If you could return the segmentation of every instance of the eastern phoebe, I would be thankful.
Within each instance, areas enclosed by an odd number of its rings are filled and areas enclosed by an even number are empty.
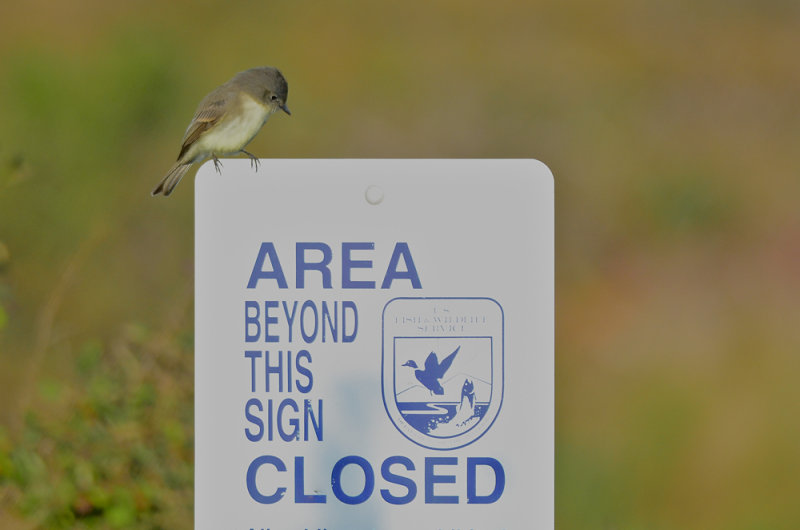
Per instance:
[[[210,93],[200,103],[195,114],[184,135],[181,149],[176,162],[152,193],[153,197],[161,193],[168,197],[191,165],[211,157],[218,172],[221,168],[218,156],[242,153],[250,157],[252,166],[258,169],[258,158],[244,149],[260,130],[271,114],[280,109],[291,115],[286,103],[288,92],[288,85],[280,70],[268,66],[250,69],[236,74],[233,78]]]

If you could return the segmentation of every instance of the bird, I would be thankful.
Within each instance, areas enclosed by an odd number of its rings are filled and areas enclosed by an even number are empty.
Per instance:
[[[444,395],[444,389],[439,381],[450,367],[460,349],[460,346],[440,362],[439,361],[437,355],[431,351],[425,361],[425,370],[420,369],[414,360],[407,360],[402,366],[407,366],[416,370],[414,373],[418,381],[431,391],[434,395]]]
[[[169,196],[191,166],[210,157],[219,173],[221,164],[217,156],[241,153],[250,157],[252,167],[258,168],[258,158],[244,149],[256,135],[272,114],[279,110],[292,115],[286,104],[288,93],[288,84],[282,73],[276,67],[264,66],[249,69],[238,73],[231,79],[208,94],[200,103],[184,135],[177,161],[150,194]]]

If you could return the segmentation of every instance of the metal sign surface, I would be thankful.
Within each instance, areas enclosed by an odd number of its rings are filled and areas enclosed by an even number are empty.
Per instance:
[[[225,160],[222,176],[206,163],[196,177],[195,528],[290,529],[544,529],[553,527],[554,477],[554,227],[553,178],[546,166],[534,160],[263,160],[256,174],[245,160]]]

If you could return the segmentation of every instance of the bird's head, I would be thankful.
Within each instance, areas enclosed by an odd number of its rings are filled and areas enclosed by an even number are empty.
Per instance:
[[[407,366],[415,369],[419,367],[418,366],[413,360],[408,360],[401,366]]]
[[[288,96],[288,84],[282,74],[277,68],[271,67],[261,67],[260,72],[264,77],[265,92],[264,93],[264,99],[271,108],[272,113],[280,109],[289,115],[292,115],[286,104]]]
[[[280,109],[288,115],[292,115],[284,99],[277,93],[269,91],[266,96],[268,104],[269,104],[273,113]]]

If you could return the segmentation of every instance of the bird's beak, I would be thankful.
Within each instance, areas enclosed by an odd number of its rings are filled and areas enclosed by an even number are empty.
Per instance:
[[[282,104],[279,108],[284,111],[287,115],[291,115],[291,113],[287,105],[286,104]]]

